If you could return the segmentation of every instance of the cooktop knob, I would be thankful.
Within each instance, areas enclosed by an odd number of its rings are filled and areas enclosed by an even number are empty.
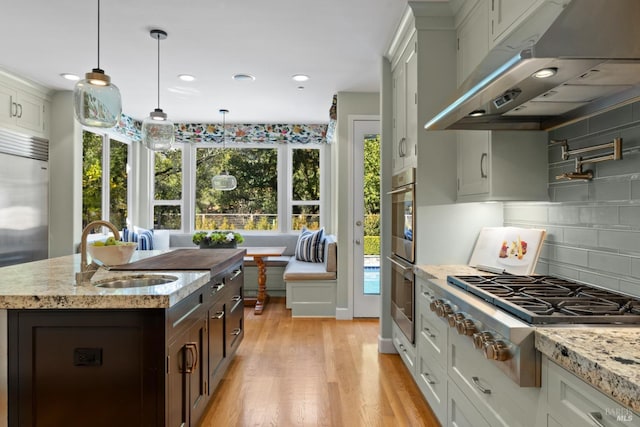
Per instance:
[[[437,300],[433,300],[430,304],[429,307],[432,312],[437,312],[439,305],[440,307],[443,303],[444,302],[440,299],[435,299]]]
[[[461,313],[452,313],[447,316],[448,323],[450,327],[456,327],[457,322],[458,322],[464,319],[464,315]]]
[[[472,335],[474,348],[481,350],[483,350],[485,342],[493,340],[493,336],[490,332],[484,331],[480,332],[477,332]]]
[[[484,353],[486,358],[492,360],[501,361],[505,361],[511,359],[511,354],[508,345],[504,341],[498,340],[492,342],[490,341],[486,342],[484,348]]]
[[[456,323],[456,327],[458,334],[469,336],[473,336],[477,331],[477,329],[474,322],[470,319],[461,319]]]
[[[444,303],[437,308],[437,312],[436,312],[439,317],[446,317],[453,312],[451,305]]]

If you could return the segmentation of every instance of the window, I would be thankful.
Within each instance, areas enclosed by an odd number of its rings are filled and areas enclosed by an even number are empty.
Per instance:
[[[96,220],[105,220],[110,222],[120,229],[125,227],[128,214],[128,190],[129,186],[128,175],[129,145],[114,139],[110,139],[108,135],[101,135],[85,130],[83,134],[83,173],[82,192],[83,196],[82,221],[84,227],[89,223]]]
[[[165,153],[155,153],[155,184],[153,207],[154,227],[192,232],[196,230],[231,229],[259,232],[285,232],[299,230],[304,226],[312,229],[321,227],[321,145],[308,146],[299,144],[243,144],[241,148],[220,148],[210,143],[181,144],[181,149]],[[212,178],[216,175],[225,173],[235,176],[238,182],[236,189],[229,191],[212,190]]]
[[[153,210],[153,220],[155,229],[161,229],[178,230],[182,229],[182,205],[183,183],[183,170],[182,165],[183,151],[179,148],[164,152],[154,152],[154,187]]]
[[[290,201],[291,211],[291,228],[294,230],[299,230],[303,227],[310,229],[318,229],[320,225],[320,153],[319,149],[309,148],[291,148],[291,192],[292,196]]]

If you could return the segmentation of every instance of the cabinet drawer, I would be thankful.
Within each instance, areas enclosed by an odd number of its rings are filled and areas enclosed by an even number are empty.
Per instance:
[[[169,339],[174,335],[178,333],[184,329],[189,327],[198,316],[198,312],[205,312],[205,289],[209,289],[205,285],[188,297],[179,302],[168,310],[167,321],[167,334]]]
[[[416,353],[415,346],[412,345],[397,325],[394,322],[392,332],[393,342],[394,346],[398,352],[402,360],[413,377],[415,377]]]
[[[226,333],[225,340],[226,354],[227,356],[233,353],[242,340],[244,335],[244,301],[242,295],[243,290],[241,284],[238,282],[227,287],[227,300],[226,305],[227,309],[226,318],[226,325],[225,329]]]
[[[640,426],[640,416],[607,396],[550,360],[545,359],[545,364],[547,368],[546,380],[548,389],[549,414],[564,427],[592,425],[615,426],[636,427]],[[594,422],[594,417],[598,422]]]
[[[447,392],[448,399],[447,403],[448,409],[448,416],[447,425],[449,426],[462,427],[491,427],[491,426],[471,403],[468,399],[460,390],[455,383],[450,383]]]
[[[416,380],[421,391],[438,419],[444,423],[447,415],[447,389],[448,379],[446,369],[442,367],[437,363],[427,354],[423,354],[419,351],[418,356],[418,363],[416,375]]]
[[[473,348],[471,341],[467,337],[459,335],[454,331],[449,330],[448,373],[451,378],[470,399],[475,403],[477,408],[492,426],[516,426],[529,427],[546,425],[546,411],[544,411],[544,397],[539,388],[533,387],[520,387],[489,361],[477,350]]]
[[[446,368],[447,360],[447,356],[446,352],[447,348],[448,326],[429,309],[428,305],[421,301],[419,308],[418,323],[416,334],[418,340],[417,345],[419,354],[423,354],[427,353],[442,369]]]

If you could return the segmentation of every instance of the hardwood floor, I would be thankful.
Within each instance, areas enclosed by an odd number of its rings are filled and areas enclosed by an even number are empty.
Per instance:
[[[201,426],[333,426],[337,427],[376,426],[439,426],[438,422],[398,356],[377,353],[378,319],[362,319],[351,321],[337,321],[333,319],[292,319],[283,299],[271,299],[262,316],[254,316],[252,307],[245,307],[245,336],[227,373],[214,395]]]

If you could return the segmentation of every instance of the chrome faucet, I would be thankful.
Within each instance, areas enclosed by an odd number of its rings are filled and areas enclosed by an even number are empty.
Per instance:
[[[92,261],[92,263],[88,265],[86,252],[87,248],[87,238],[89,233],[99,226],[104,226],[110,229],[113,233],[116,240],[120,239],[119,231],[113,224],[107,221],[97,220],[88,224],[83,230],[81,238],[80,251],[81,255],[80,272],[76,272],[76,285],[79,285],[85,282],[88,282],[98,269],[99,265]]]

